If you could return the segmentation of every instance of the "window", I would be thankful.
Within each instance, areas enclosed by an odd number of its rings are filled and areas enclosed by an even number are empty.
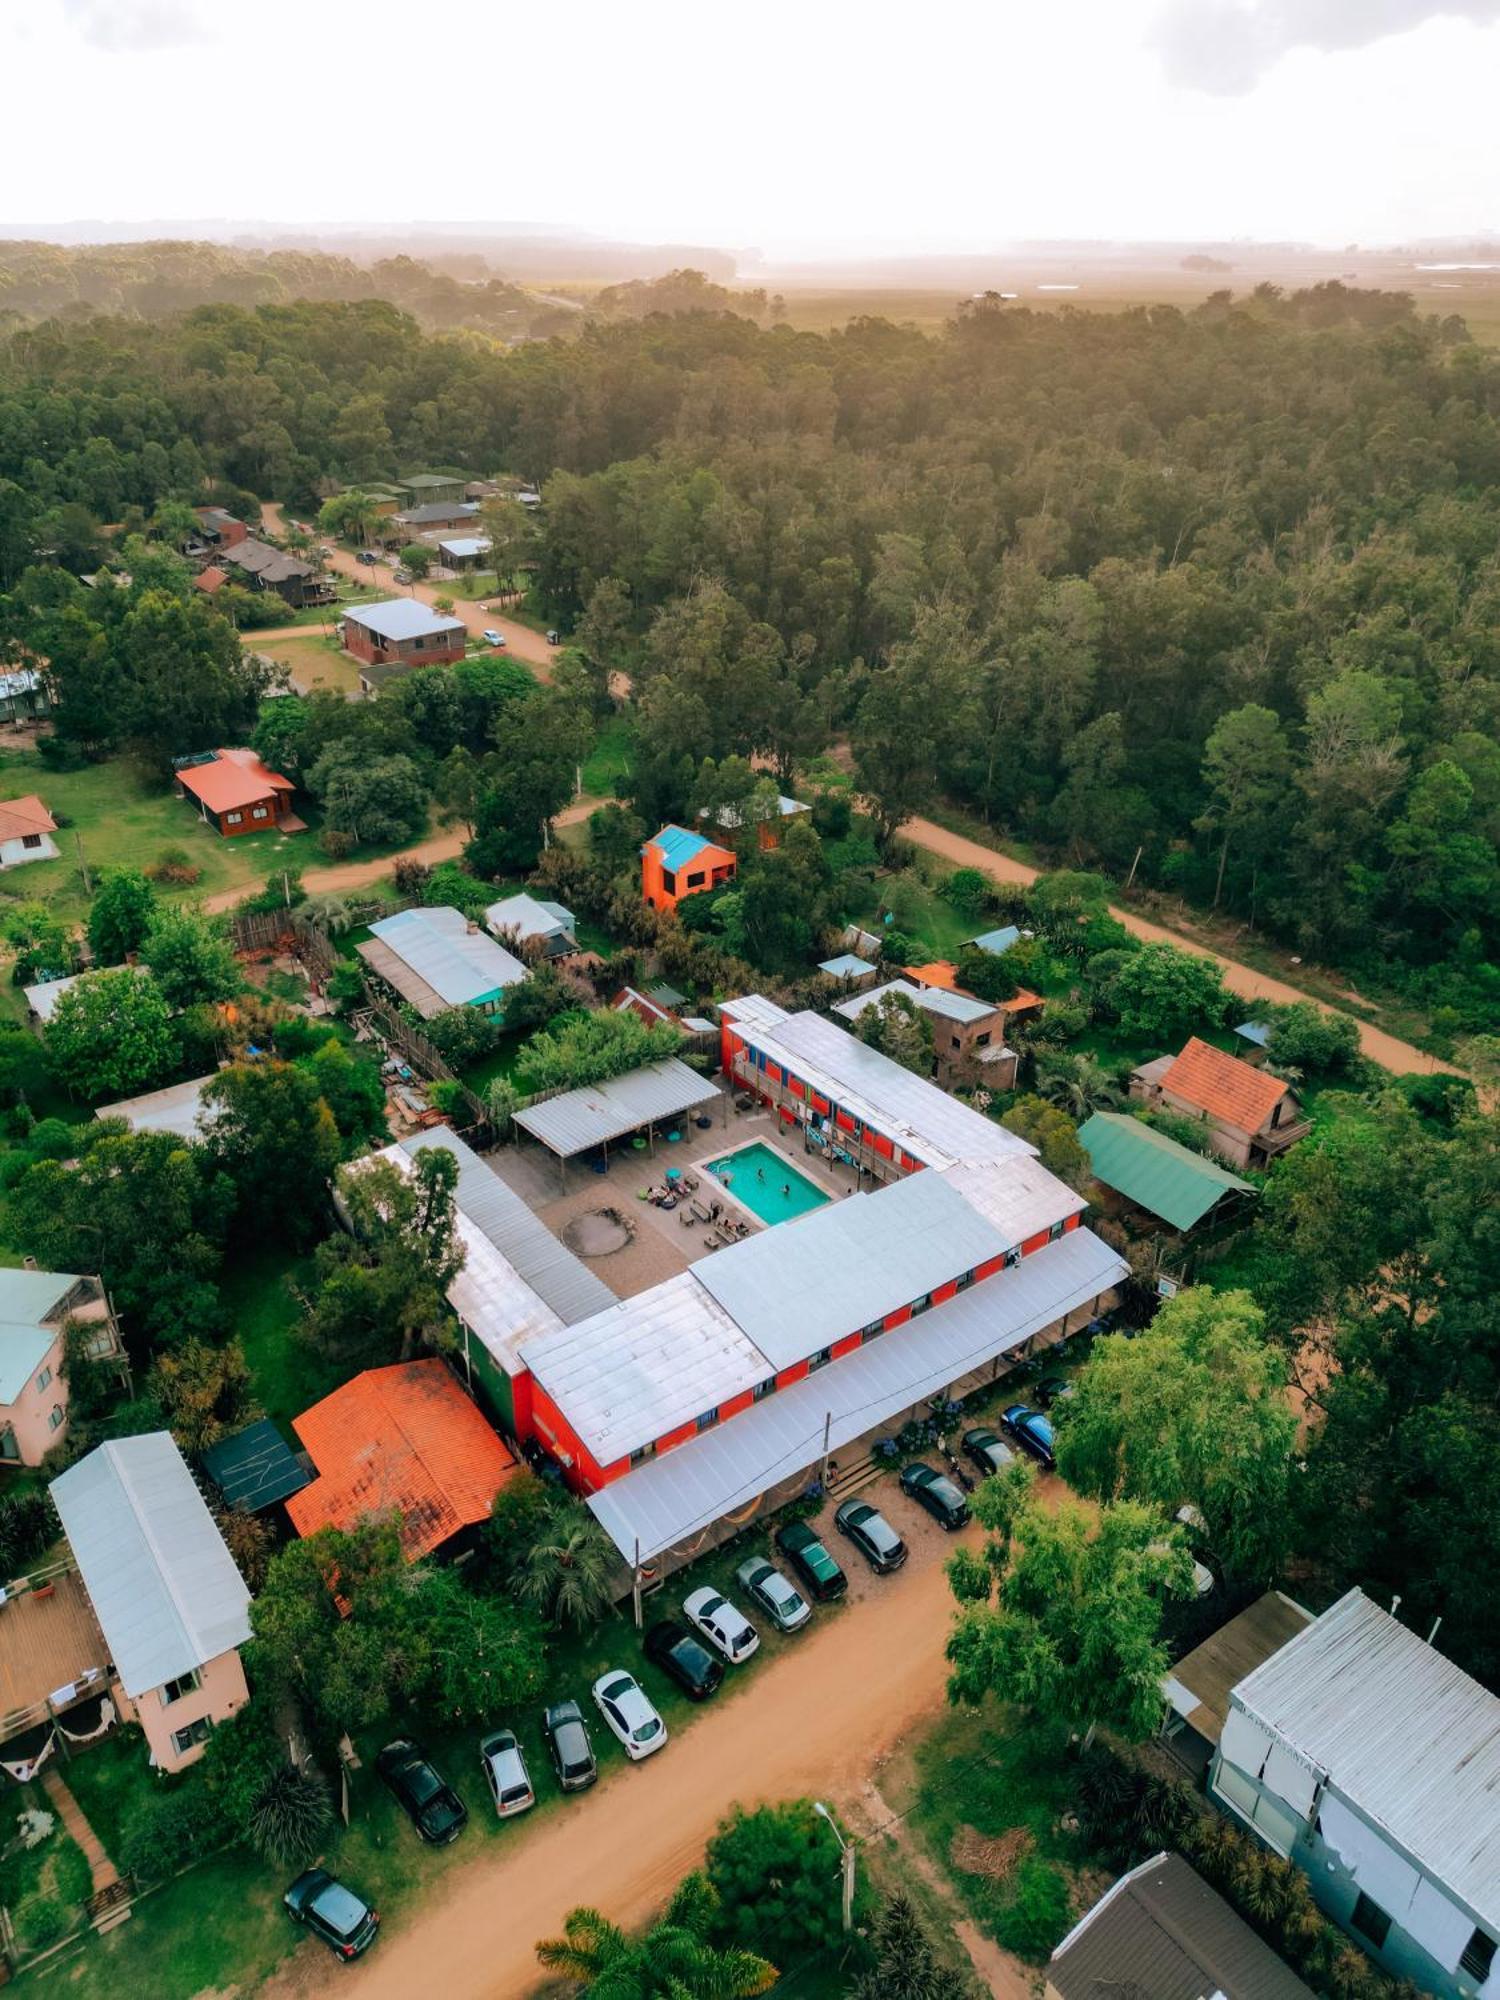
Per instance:
[[[951,1038],[951,1048],[956,1051],[961,1050],[962,1046],[962,1040],[960,1036],[955,1034]]]
[[[975,1046],[981,1048],[989,1045],[991,1038],[990,1032],[987,1031],[975,1038]]]
[[[38,834],[27,834],[22,836],[22,846],[26,849],[36,849],[42,846],[42,836]]]
[[[1022,1253],[1019,1247],[1005,1251],[1003,1268],[1012,1268],[1020,1263]]]
[[[868,1342],[881,1336],[885,1330],[885,1319],[881,1317],[866,1325],[863,1331],[863,1339]]]
[[[20,1456],[18,1443],[13,1428],[8,1425],[0,1433],[0,1462],[18,1462]]]
[[[1391,1926],[1391,1917],[1361,1891],[1357,1898],[1350,1920],[1355,1929],[1378,1949],[1384,1945]]]
[[[45,1366],[35,1378],[35,1385],[38,1391],[44,1391],[49,1385],[53,1378],[53,1372],[50,1366]]]
[[[720,1420],[719,1408],[715,1406],[698,1416],[695,1421],[697,1432],[702,1433],[716,1426]]]
[[[831,1356],[830,1349],[825,1347],[810,1357],[808,1365],[809,1374],[818,1370],[829,1363]]]
[[[970,1269],[959,1276],[955,1283],[955,1293],[963,1292],[972,1286],[975,1282],[975,1271]]]
[[[705,883],[705,874],[701,870],[686,877],[686,886],[690,889],[699,888]]]
[[[173,1733],[171,1740],[174,1748],[179,1754],[184,1754],[196,1746],[205,1742],[212,1732],[213,1724],[209,1718],[204,1717]]]
[[[86,1354],[91,1358],[103,1358],[112,1354],[115,1349],[114,1335],[108,1326],[102,1326],[89,1334],[84,1344]]]
[[[632,1467],[639,1465],[653,1458],[656,1454],[656,1445],[653,1440],[630,1454],[630,1463]]]
[[[262,806],[255,806],[252,811],[252,817],[255,819],[264,819],[268,817],[268,811],[266,807]]]
[[[774,1394],[777,1388],[777,1379],[773,1376],[756,1385],[752,1392],[752,1401],[757,1402],[762,1401]]]
[[[1489,1977],[1497,1949],[1496,1941],[1480,1930],[1476,1929],[1460,1957],[1459,1965],[1461,1970],[1472,1976],[1477,1982],[1482,1983]]]
[[[159,1690],[162,1706],[168,1706],[198,1689],[201,1684],[200,1675],[196,1669],[164,1684]]]
[[[238,811],[225,813],[225,823],[231,825],[240,825],[243,821],[243,813]]]
[[[50,1431],[54,1432],[60,1428],[65,1420],[65,1413],[62,1404],[55,1404],[49,1413],[48,1420],[48,1427]]]
[[[1048,1235],[1048,1241],[1057,1241],[1065,1231],[1065,1221],[1059,1220],[1050,1225]]]
[[[675,871],[663,870],[662,880],[664,892],[669,896],[677,894],[677,885]]]
[[[911,1316],[916,1317],[930,1309],[932,1302],[931,1294],[929,1293],[912,1302],[910,1309]]]

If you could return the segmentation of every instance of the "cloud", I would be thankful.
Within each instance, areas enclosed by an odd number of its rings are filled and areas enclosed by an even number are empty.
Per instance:
[[[1219,96],[1245,94],[1290,50],[1304,46],[1327,52],[1355,49],[1416,29],[1432,19],[1455,18],[1484,26],[1500,18],[1500,0],[1170,0],[1153,34],[1170,82]]]
[[[189,0],[62,0],[63,17],[85,43],[110,53],[150,53],[209,40],[203,9]]]

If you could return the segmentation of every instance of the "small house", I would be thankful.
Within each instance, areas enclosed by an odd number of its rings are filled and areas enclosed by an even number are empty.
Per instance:
[[[417,473],[406,477],[398,483],[403,493],[414,505],[434,505],[442,503],[463,502],[469,497],[467,491],[469,482],[465,475],[446,475],[431,473]]]
[[[248,525],[222,508],[209,506],[193,508],[193,512],[198,525],[198,534],[203,543],[215,549],[227,549],[242,543],[249,535]]]
[[[98,1106],[94,1114],[99,1120],[122,1120],[132,1131],[164,1133],[182,1140],[195,1140],[203,1136],[204,1121],[210,1108],[203,1094],[213,1078],[211,1074],[181,1082],[132,1098]]]
[[[463,659],[468,635],[462,620],[438,613],[416,599],[400,598],[363,606],[346,606],[341,623],[341,637],[345,649],[365,664],[411,668]]]
[[[733,880],[737,871],[737,857],[732,850],[712,843],[705,836],[675,825],[667,825],[642,847],[642,893],[645,901],[660,912],[673,911],[685,897],[715,888]]]
[[[1001,956],[1021,940],[1022,932],[1016,925],[1007,925],[985,932],[965,941],[962,949],[974,949],[990,956]]]
[[[771,850],[779,845],[783,824],[791,818],[810,813],[810,806],[785,795],[777,795],[774,813],[768,811],[764,817],[750,814],[755,824],[759,846],[764,850]],[[739,831],[747,816],[738,806],[724,805],[713,816],[715,824],[727,832]],[[709,818],[709,812],[706,808],[699,818]]]
[[[1204,1122],[1214,1151],[1233,1165],[1262,1169],[1310,1129],[1294,1091],[1282,1080],[1193,1036],[1176,1057],[1160,1057],[1135,1069],[1130,1080],[1131,1098]]]
[[[355,947],[371,973],[426,1020],[456,1007],[469,1006],[491,1015],[503,1012],[505,991],[529,977],[525,964],[452,906],[405,910],[371,925],[371,937]]]
[[[59,850],[52,837],[57,831],[57,823],[38,796],[32,794],[0,802],[0,870],[46,859],[57,858]]]
[[[23,1268],[0,1270],[0,1466],[35,1466],[66,1436],[69,1396],[65,1351],[67,1326],[74,1321],[84,1329],[88,1357],[103,1361],[119,1359],[122,1352],[120,1336],[100,1278]]]
[[[942,1084],[974,1083],[982,1079],[989,1089],[1004,1090],[1013,1086],[1018,1058],[1005,1044],[1005,1019],[1002,1009],[966,994],[938,986],[920,986],[907,979],[897,979],[860,991],[834,1005],[833,1012],[852,1024],[889,995],[899,995],[932,1019],[937,1081]]]
[[[51,705],[49,693],[39,670],[27,667],[13,667],[0,673],[0,719],[15,725],[47,713]]]
[[[818,971],[828,977],[838,980],[848,992],[860,991],[871,985],[878,975],[878,969],[875,964],[853,952],[846,952],[818,964]]]
[[[491,539],[483,536],[459,536],[440,540],[438,544],[438,555],[445,566],[456,571],[472,570],[481,566],[490,554],[492,546]]]
[[[274,828],[284,833],[305,831],[305,824],[289,811],[295,787],[292,781],[264,764],[256,752],[248,748],[222,748],[174,762],[174,777],[179,796],[191,798],[197,805],[201,819],[214,826],[221,836],[230,838]]]
[[[109,1654],[111,1695],[121,1720],[140,1723],[156,1767],[171,1774],[196,1761],[215,1726],[233,1716],[249,1699],[239,1648],[251,1638],[248,1590],[172,1435],[164,1431],[105,1442],[52,1481],[49,1488]]]
[[[219,554],[217,566],[228,572],[234,581],[249,589],[274,591],[292,608],[333,600],[333,589],[311,564],[293,555],[252,538],[246,538],[224,549]]]
[[[480,511],[478,503],[459,500],[424,502],[404,507],[383,523],[381,538],[388,542],[412,541],[444,529],[461,529],[474,523]]]
[[[521,892],[491,904],[485,914],[486,927],[496,936],[515,935],[523,944],[537,939],[548,957],[561,957],[577,951],[575,917],[562,905]]]
[[[1080,1128],[1078,1138],[1089,1157],[1093,1177],[1126,1204],[1166,1223],[1170,1229],[1184,1235],[1210,1217],[1219,1217],[1255,1198],[1256,1189],[1210,1158],[1205,1158],[1128,1113],[1096,1112]]]

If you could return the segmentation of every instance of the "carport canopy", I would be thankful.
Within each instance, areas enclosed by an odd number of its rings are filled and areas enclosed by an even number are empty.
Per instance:
[[[650,1126],[660,1125],[716,1100],[720,1094],[717,1084],[673,1056],[608,1081],[568,1091],[514,1114],[513,1122],[563,1160]]]

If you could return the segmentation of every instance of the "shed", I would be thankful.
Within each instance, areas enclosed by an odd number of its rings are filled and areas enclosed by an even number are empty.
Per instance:
[[[869,961],[850,951],[819,963],[817,970],[828,976],[852,982],[864,981],[874,977],[878,968]]]
[[[355,947],[369,968],[426,1020],[458,1006],[471,1006],[492,1014],[502,1010],[504,992],[528,978],[527,967],[454,907],[408,909],[371,925],[371,937]]]
[[[1018,926],[1009,925],[994,929],[965,941],[964,948],[973,948],[994,956],[1002,955],[1018,942],[1022,934]]]
[[[490,905],[485,912],[485,922],[491,933],[514,932],[522,941],[537,939],[542,940],[548,956],[564,956],[576,950],[576,922],[573,913],[559,903],[519,892]]]
[[[226,1506],[256,1513],[282,1502],[309,1484],[313,1476],[289,1446],[272,1420],[262,1419],[204,1449],[198,1457],[203,1471],[217,1488]]]
[[[1205,1158],[1129,1114],[1097,1112],[1080,1128],[1078,1137],[1090,1159],[1091,1170],[1098,1181],[1182,1233],[1196,1226],[1206,1215],[1235,1196],[1254,1197],[1256,1188],[1213,1160]]]
[[[514,1114],[513,1121],[562,1160],[654,1126],[668,1123],[721,1097],[717,1083],[676,1058],[667,1058],[616,1078],[563,1093]]]

